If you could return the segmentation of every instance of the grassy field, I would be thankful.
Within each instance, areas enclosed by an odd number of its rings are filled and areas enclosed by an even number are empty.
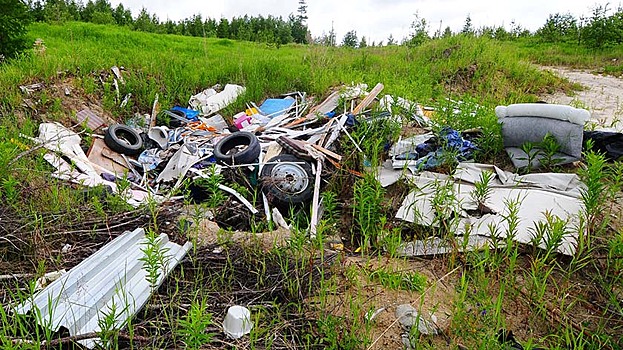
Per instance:
[[[540,65],[551,66],[563,66],[575,68],[592,70],[598,73],[603,73],[620,76],[623,69],[620,59],[623,53],[623,48],[619,46],[610,47],[603,49],[594,49],[568,42],[562,43],[551,43],[541,42],[536,38],[524,38],[516,41],[514,47],[518,49],[523,58]]]
[[[87,106],[121,122],[138,113],[149,113],[156,94],[162,106],[185,105],[191,95],[215,84],[237,83],[248,87],[244,96],[223,112],[230,115],[244,108],[244,103],[298,90],[322,100],[334,86],[353,83],[384,84],[386,93],[438,108],[436,120],[459,130],[480,127],[483,132],[476,160],[506,166],[509,162],[501,148],[499,127],[493,109],[498,104],[538,101],[541,95],[557,91],[571,92],[572,85],[550,74],[543,74],[534,63],[609,69],[610,54],[523,42],[503,43],[482,38],[456,37],[432,41],[414,49],[398,46],[352,49],[294,45],[276,46],[227,40],[148,34],[115,27],[81,23],[54,25],[35,23],[30,28],[30,38],[43,40],[45,49],[0,66],[0,223],[4,229],[0,242],[0,275],[24,273],[24,278],[0,279],[0,345],[4,348],[67,348],[54,339],[65,336],[34,327],[29,318],[12,315],[11,305],[30,296],[36,278],[47,272],[72,267],[124,230],[140,226],[170,234],[177,243],[191,238],[196,246],[178,268],[170,274],[140,313],[121,331],[106,326],[100,335],[106,348],[145,348],[402,349],[401,330],[392,313],[397,305],[407,303],[438,316],[439,336],[420,334],[414,326],[408,337],[414,349],[507,349],[499,340],[499,329],[511,330],[526,349],[620,349],[623,332],[623,239],[620,204],[623,169],[622,163],[606,163],[601,155],[586,153],[583,167],[556,170],[577,172],[588,186],[582,195],[585,206],[577,255],[569,257],[509,240],[489,249],[460,253],[461,241],[455,240],[456,250],[444,256],[408,259],[395,257],[398,244],[425,234],[456,240],[451,231],[439,227],[432,232],[394,220],[396,207],[412,187],[406,183],[383,189],[371,173],[359,178],[338,170],[323,190],[325,213],[314,239],[307,238],[308,213],[304,210],[290,214],[291,231],[286,241],[238,243],[235,233],[224,230],[213,232],[223,244],[199,245],[207,228],[197,225],[181,230],[177,216],[189,203],[131,209],[120,199],[96,189],[87,193],[48,176],[52,169],[21,134],[36,136],[40,121],[59,121],[70,127],[72,114]],[[385,143],[407,133],[412,126],[383,121],[354,128],[351,134],[365,152],[359,155],[346,137],[338,147],[346,168],[363,171],[364,158],[374,167],[386,156]],[[223,337],[220,327],[227,305],[248,305],[255,325],[250,335],[236,342]],[[132,93],[131,102],[121,109],[109,76],[110,66],[124,67],[125,85],[120,86],[120,94]],[[199,223],[205,209],[219,210],[216,198],[209,208],[202,206],[185,216]],[[18,86],[43,82],[44,89],[26,95]],[[266,224],[255,221],[248,231],[266,231]],[[456,106],[446,98],[464,101],[456,114],[450,111]],[[559,229],[553,221],[545,230],[548,235]],[[387,308],[372,321],[369,312]],[[67,244],[77,247],[67,253],[61,248]],[[230,179],[218,179],[233,186]]]

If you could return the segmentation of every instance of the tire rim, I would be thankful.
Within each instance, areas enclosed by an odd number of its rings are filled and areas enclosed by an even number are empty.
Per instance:
[[[117,139],[122,142],[123,142],[129,147],[134,146],[137,142],[136,137],[131,133],[127,131],[123,130],[117,130],[116,135]]]
[[[300,165],[291,163],[280,163],[275,165],[271,171],[271,178],[274,186],[282,192],[294,195],[301,193],[306,190],[310,183],[307,172]]]

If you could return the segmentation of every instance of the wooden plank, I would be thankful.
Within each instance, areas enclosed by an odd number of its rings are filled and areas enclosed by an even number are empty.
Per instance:
[[[281,153],[282,149],[282,147],[278,144],[276,143],[269,146],[263,158],[263,162],[261,163],[265,163],[268,161]]]
[[[384,88],[384,84],[378,83],[370,92],[355,108],[352,113],[353,115],[357,115],[359,114],[366,108],[371,104],[378,95]]]
[[[159,111],[159,105],[158,101],[159,99],[159,95],[156,93],[152,108],[150,119],[150,123],[149,125],[150,129],[156,126],[156,121],[157,115]]]
[[[282,127],[289,128],[298,125],[306,121],[316,118],[317,114],[325,114],[335,109],[339,100],[340,95],[340,91],[335,91],[330,95],[320,104],[311,108],[309,113],[305,116],[297,119]]]
[[[105,125],[107,125],[105,121],[92,111],[89,109],[83,109],[76,114],[75,119],[80,125],[86,122],[87,127],[92,130],[96,130]]]
[[[311,145],[314,148],[320,152],[338,161],[342,161],[342,156],[331,151],[317,144],[311,143],[304,141],[297,141],[302,143]]]
[[[329,134],[329,130],[330,130],[334,123],[337,118],[333,118],[329,120],[329,122],[324,125],[325,130],[318,144],[323,145],[325,144],[327,136]]]
[[[124,173],[130,170],[125,166],[125,162],[120,155],[108,148],[103,140],[98,138],[94,138],[93,143],[89,149],[87,157],[90,162],[114,174]]]

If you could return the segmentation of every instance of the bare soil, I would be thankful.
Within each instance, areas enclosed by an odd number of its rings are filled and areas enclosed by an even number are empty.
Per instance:
[[[561,92],[541,96],[543,100],[549,103],[555,103],[575,106],[588,109],[592,115],[592,119],[597,129],[612,129],[618,131],[623,131],[623,79],[607,75],[595,74],[591,71],[585,70],[573,69],[565,67],[540,67],[543,69],[567,79],[572,83],[580,85],[583,89],[572,95],[567,95]]]

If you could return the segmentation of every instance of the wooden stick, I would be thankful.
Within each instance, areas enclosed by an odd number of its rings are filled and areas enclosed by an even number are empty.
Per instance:
[[[156,119],[158,111],[158,105],[159,95],[156,93],[153,105],[150,119],[150,123],[149,127],[150,129],[156,126]]]
[[[53,347],[62,344],[83,340],[99,338],[100,334],[96,332],[89,333],[61,338],[59,339],[55,339],[46,344],[45,341],[42,345],[42,347]],[[150,342],[151,338],[134,335],[133,337],[129,335],[124,332],[117,333],[118,338],[140,342]]]
[[[361,113],[365,108],[369,106],[383,89],[384,85],[380,83],[378,83],[371,91],[355,108],[352,113],[353,115],[357,115]]]
[[[313,197],[312,206],[312,213],[310,221],[310,235],[312,238],[316,237],[317,230],[317,226],[319,218],[318,211],[319,213],[319,201],[320,185],[322,166],[321,155],[317,160],[316,175],[315,180]]]
[[[330,157],[336,159],[334,160],[340,161],[342,160],[342,156],[331,151],[319,145],[314,143],[310,143],[305,141],[302,141],[296,140],[303,143],[311,145],[312,147]]]
[[[339,91],[335,91],[330,95],[321,103],[311,108],[309,113],[305,116],[297,119],[282,127],[289,128],[298,125],[308,120],[315,118],[319,110],[324,108],[330,103],[337,98],[339,98]]]
[[[24,273],[20,274],[12,274],[0,275],[0,281],[7,280],[25,278],[30,278],[36,276],[35,274],[29,273]]]

